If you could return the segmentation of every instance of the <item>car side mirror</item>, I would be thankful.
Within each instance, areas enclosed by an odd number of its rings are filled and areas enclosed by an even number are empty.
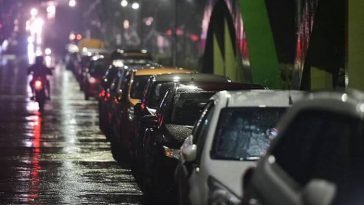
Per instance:
[[[156,116],[152,115],[148,115],[144,116],[141,120],[141,124],[142,123],[144,127],[153,128],[157,128],[158,126],[158,120]]]
[[[192,162],[196,160],[197,154],[197,146],[194,144],[187,146],[182,149],[182,155],[185,161],[188,162]]]
[[[336,188],[335,184],[332,183],[325,180],[317,179],[313,179],[305,186],[302,192],[302,198],[303,204],[308,205],[327,205],[331,204],[332,201],[335,196],[336,192]]]
[[[242,183],[243,193],[245,193],[245,192],[248,188],[251,180],[255,171],[255,167],[249,167],[244,173],[242,177]]]

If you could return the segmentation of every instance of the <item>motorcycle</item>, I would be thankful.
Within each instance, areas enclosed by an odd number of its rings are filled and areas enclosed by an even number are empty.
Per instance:
[[[43,112],[44,110],[45,103],[47,99],[46,90],[46,82],[43,80],[39,78],[38,78],[34,80],[33,84],[34,88],[34,99],[32,99],[36,102],[38,102],[39,110],[39,112]]]

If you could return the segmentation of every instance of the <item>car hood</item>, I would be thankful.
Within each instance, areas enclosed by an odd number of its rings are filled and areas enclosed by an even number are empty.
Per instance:
[[[251,167],[255,167],[256,165],[256,161],[238,161],[218,160],[212,160],[208,165],[209,167],[208,174],[216,179],[231,191],[237,196],[240,198],[242,197],[242,178],[246,170]]]
[[[182,144],[187,137],[192,133],[192,126],[181,125],[171,124],[166,124],[166,134],[165,132],[168,141],[167,146],[171,148],[179,149]]]

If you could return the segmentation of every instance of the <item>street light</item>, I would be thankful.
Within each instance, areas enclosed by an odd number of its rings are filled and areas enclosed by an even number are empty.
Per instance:
[[[128,5],[128,1],[126,0],[122,0],[121,2],[121,6],[124,7],[126,7]]]
[[[30,11],[31,16],[33,17],[37,15],[38,14],[38,10],[36,8],[32,8]]]
[[[136,10],[140,8],[140,4],[138,2],[134,2],[132,5],[132,9]]]
[[[77,3],[76,0],[69,0],[68,5],[71,7],[75,7]]]

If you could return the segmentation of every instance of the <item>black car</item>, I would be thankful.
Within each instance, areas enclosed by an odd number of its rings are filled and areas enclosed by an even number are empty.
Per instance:
[[[252,85],[236,83],[222,82],[191,82],[188,84],[182,84],[178,83],[166,92],[158,106],[155,115],[146,115],[141,120],[143,125],[147,128],[142,139],[144,159],[143,185],[147,199],[154,203],[167,202],[172,203],[176,198],[176,190],[174,182],[174,171],[177,164],[177,160],[175,160],[176,152],[180,147],[185,139],[191,134],[192,127],[199,116],[204,106],[208,101],[210,97],[218,91],[225,90],[237,90],[257,88],[261,89],[264,87],[257,85]]]
[[[110,129],[112,114],[111,110],[112,102],[116,100],[119,91],[118,90],[118,83],[119,85],[118,79],[122,78],[126,74],[127,70],[122,67],[114,66],[116,65],[111,65],[106,72],[106,73],[103,78],[101,84],[102,86],[98,98],[99,124],[99,126],[101,130],[106,136],[108,139],[110,136]]]
[[[111,64],[103,77],[101,82],[102,86],[98,96],[99,108],[99,125],[104,134],[109,138],[111,133],[111,121],[113,117],[114,107],[118,106],[114,105],[119,103],[122,92],[121,88],[126,76],[128,72],[134,69],[148,68],[155,67],[160,67],[161,65],[152,61],[148,60],[140,59],[113,59]]]
[[[94,55],[91,59],[91,61],[88,68],[84,70],[83,79],[81,83],[84,92],[84,96],[85,100],[87,100],[91,97],[97,97],[101,89],[101,85],[102,79],[106,72],[108,68],[108,59],[103,55]]]
[[[143,135],[145,128],[138,122],[143,116],[150,115],[154,115],[161,99],[164,95],[167,90],[172,88],[178,83],[201,82],[231,82],[227,77],[211,74],[193,73],[188,74],[171,74],[155,75],[149,78],[140,103],[136,103],[134,110],[134,119],[131,127],[134,131],[129,137],[128,135],[131,146],[129,149],[131,152],[132,160],[138,163],[137,169],[143,165],[142,160],[142,155],[137,155],[141,153],[142,147],[141,139]]]
[[[154,115],[161,99],[165,95],[166,90],[171,89],[179,83],[191,83],[195,82],[197,83],[230,82],[230,79],[226,77],[212,74],[194,73],[189,74],[174,74],[156,75],[151,77],[148,81],[147,85],[140,103],[136,104],[134,111],[134,118],[132,123],[130,127],[134,130],[131,135],[128,136],[130,141],[131,147],[127,148],[131,151],[132,160],[135,164],[134,170],[136,175],[141,175],[140,171],[143,170],[144,163],[143,160],[144,159],[142,138],[145,130],[145,127],[140,123],[140,119],[147,115]],[[259,85],[252,84],[230,83],[225,89],[254,89],[263,89],[263,87]]]

